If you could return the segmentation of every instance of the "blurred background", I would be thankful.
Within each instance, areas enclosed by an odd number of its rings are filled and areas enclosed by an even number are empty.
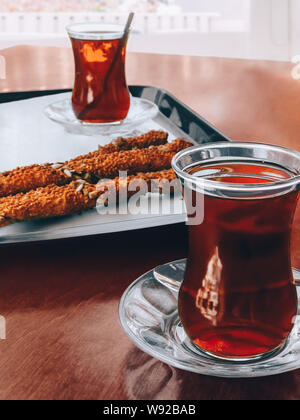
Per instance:
[[[31,44],[61,46],[69,45],[65,29],[66,25],[74,22],[91,21],[124,23],[130,10],[135,11],[134,33],[130,39],[129,50],[141,52],[153,52],[165,54],[177,54],[275,60],[289,61],[300,54],[300,0],[295,0],[0,0],[0,49],[20,44]]]

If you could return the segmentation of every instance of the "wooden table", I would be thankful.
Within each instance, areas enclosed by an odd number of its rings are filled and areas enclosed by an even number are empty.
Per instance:
[[[7,339],[0,342],[0,399],[190,399],[300,399],[300,370],[267,378],[230,380],[202,376],[174,369],[148,356],[136,348],[122,331],[118,319],[118,303],[126,287],[140,275],[158,264],[185,257],[187,253],[187,234],[185,226],[179,225],[128,233],[28,245],[1,247],[0,282],[0,313],[7,318]],[[128,54],[128,83],[160,86],[170,91],[235,140],[256,140],[278,144],[300,150],[300,82],[291,77],[292,64],[285,63],[139,54]],[[44,90],[72,87],[73,65],[71,50],[62,48],[20,46],[1,51],[6,60],[7,78],[0,81],[0,91]],[[293,242],[293,263],[300,268],[300,212],[297,212]]]

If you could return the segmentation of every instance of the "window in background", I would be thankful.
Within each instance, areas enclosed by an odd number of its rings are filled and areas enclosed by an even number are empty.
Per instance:
[[[288,60],[300,51],[295,51],[300,40],[299,25],[300,16],[299,9],[299,0],[131,0],[0,0],[0,48],[19,43],[35,43],[49,45],[68,45],[65,29],[66,24],[78,21],[92,21],[124,23],[129,9],[136,12],[135,25],[136,33],[131,37],[129,48],[135,51],[245,58],[257,58],[281,60]]]
[[[0,11],[3,12],[85,12],[107,12],[116,11],[120,12],[124,11],[133,10],[137,12],[177,12],[181,9],[176,4],[176,0],[2,0],[0,6]]]

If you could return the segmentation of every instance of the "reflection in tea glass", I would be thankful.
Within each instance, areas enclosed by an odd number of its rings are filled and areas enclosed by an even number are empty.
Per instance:
[[[124,26],[116,25],[110,25],[98,23],[80,23],[70,25],[66,28],[70,37],[73,50],[75,65],[75,80],[72,98],[72,104],[73,110],[77,118],[82,121],[88,123],[116,124],[125,119],[129,111],[130,105],[130,97],[128,87],[126,82],[125,67],[126,49],[128,36],[124,36]]]
[[[285,345],[293,327],[297,309],[297,294],[292,272],[290,251],[291,229],[299,195],[300,177],[300,153],[276,146],[251,143],[215,143],[191,148],[176,155],[173,161],[173,167],[185,188],[193,190],[192,194],[204,194],[204,220],[202,224],[196,225],[191,224],[189,228],[189,255],[185,277],[179,293],[179,313],[184,329],[195,345],[207,354],[222,359],[237,361],[259,360],[273,354]],[[198,181],[202,186],[202,193],[193,189]]]

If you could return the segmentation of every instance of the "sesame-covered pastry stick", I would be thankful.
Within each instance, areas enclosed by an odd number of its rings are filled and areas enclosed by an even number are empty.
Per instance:
[[[159,146],[152,146],[148,148],[139,150],[133,149],[133,150],[111,153],[100,157],[94,156],[91,158],[84,158],[74,161],[69,161],[67,166],[70,171],[73,171],[82,178],[90,182],[95,183],[95,179],[110,178],[114,178],[118,176],[120,171],[127,171],[128,175],[134,174],[138,172],[147,172],[158,171],[170,168],[172,160],[175,154],[184,149],[191,146],[192,144],[183,139],[178,139],[170,143]]]
[[[114,179],[110,179],[99,181],[97,185],[97,191],[99,195],[98,203],[103,204],[107,203],[109,199],[113,200],[115,198],[117,202],[122,201],[122,193],[127,198],[128,198],[140,191],[145,193],[150,192],[158,192],[162,193],[167,192],[173,193],[176,186],[180,189],[180,183],[175,173],[172,169],[154,172],[140,173],[125,177],[118,177]],[[171,181],[178,180],[178,185],[176,185]]]
[[[157,146],[162,145],[167,143],[168,137],[168,133],[161,130],[154,130],[142,135],[130,138],[125,138],[121,137],[113,141],[109,144],[104,147],[107,152],[112,152],[120,150],[143,149],[152,146]],[[117,150],[113,150],[113,146],[115,146]]]
[[[123,202],[129,199],[136,194],[144,195],[149,192],[153,193],[154,192],[162,194],[166,193],[170,196],[176,192],[183,191],[180,182],[172,168],[168,170],[158,171],[154,172],[142,173],[125,177],[120,177],[109,180],[99,181],[97,185],[97,190],[100,194],[97,203],[97,209],[101,209],[109,206],[113,206],[121,202]]]
[[[81,212],[87,210],[96,206],[96,202],[99,194],[96,190],[96,186],[87,183],[79,180],[64,186],[51,185],[32,190],[27,193],[20,193],[16,195],[0,198],[0,227],[2,227],[16,222],[44,218],[68,215]]]
[[[51,184],[62,185],[68,184],[72,179],[77,178],[68,168],[68,162],[63,163],[38,165],[32,165],[14,169],[6,172],[0,173],[0,197],[16,194],[20,192],[26,192],[39,187],[44,187]],[[93,158],[101,159],[105,155],[109,153],[115,153],[124,150],[128,150],[136,148],[139,149],[153,145],[159,145],[167,143],[168,134],[163,131],[151,131],[138,137],[124,138],[120,138],[102,147],[99,146],[98,150],[71,160],[75,164],[81,162],[86,159]]]
[[[44,186],[52,184],[63,185],[70,182],[70,176],[62,170],[59,170],[50,164],[39,165],[35,164],[29,166],[17,168],[11,171],[4,172],[0,174],[0,197],[2,197],[15,194],[19,192],[27,192],[40,186]]]
[[[81,180],[73,181],[69,184],[64,186],[51,185],[31,191],[25,194],[21,193],[11,196],[0,198],[0,228],[16,222],[52,217],[69,215],[77,213],[96,207],[97,202],[99,199],[99,205],[103,205],[110,198],[111,184],[107,184],[107,181],[100,181],[97,185],[93,185]],[[116,190],[116,201],[120,201],[120,192],[121,188],[128,189],[127,199],[139,191],[145,193],[153,191],[153,182],[157,191],[164,192],[165,185],[174,180],[176,176],[172,169],[162,171],[136,174],[128,177],[117,178],[114,180],[109,180],[110,183],[114,183]],[[108,196],[104,196],[106,192],[110,192]],[[173,185],[169,191],[172,193]],[[131,190],[130,185],[134,187]]]
[[[152,130],[145,134],[138,136],[127,138],[120,137],[108,144],[103,146],[99,146],[97,150],[85,155],[74,158],[69,162],[75,162],[79,161],[83,159],[92,158],[96,158],[105,153],[111,153],[130,150],[135,149],[142,149],[147,148],[151,146],[157,146],[166,144],[168,139],[168,133],[161,130]],[[68,166],[68,162],[65,162],[65,165]]]

